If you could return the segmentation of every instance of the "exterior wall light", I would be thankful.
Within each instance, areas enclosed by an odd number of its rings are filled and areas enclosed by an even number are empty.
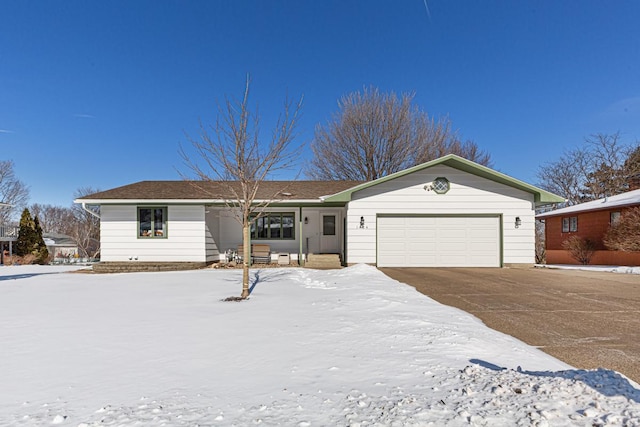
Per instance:
[[[522,222],[520,217],[516,217],[515,220],[515,228],[519,228],[521,226]]]
[[[307,216],[306,218],[305,216],[304,220],[304,224],[307,225],[309,221]]]
[[[365,229],[365,220],[363,216],[361,216],[359,226],[359,228],[363,229],[364,227]]]

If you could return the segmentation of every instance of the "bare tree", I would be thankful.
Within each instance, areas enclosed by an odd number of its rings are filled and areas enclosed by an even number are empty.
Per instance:
[[[585,182],[585,194],[590,199],[596,199],[621,193],[629,190],[631,180],[640,173],[640,163],[636,160],[632,161],[632,155],[636,154],[639,147],[638,142],[631,145],[624,145],[621,141],[619,132],[611,135],[603,134],[595,134],[586,140],[587,146],[591,148],[591,164],[594,168],[589,173]]]
[[[77,245],[80,256],[88,258],[95,258],[99,255],[100,249],[100,221],[98,216],[98,212],[91,213],[82,208],[81,204],[75,204],[70,207],[66,207],[40,204],[31,204],[30,210],[33,214],[33,218],[39,218],[42,229],[45,233],[54,233],[65,234],[72,238]],[[74,194],[74,198],[79,198],[101,191],[90,187],[83,187],[76,190]]]
[[[75,219],[71,208],[46,204],[41,204],[35,203],[30,206],[29,209],[33,216],[39,218],[42,228],[45,233],[50,233],[69,234],[69,229]]]
[[[406,92],[399,97],[393,92],[381,94],[377,88],[366,88],[361,92],[354,92],[342,97],[338,102],[339,111],[325,126],[317,125],[311,147],[314,155],[305,171],[307,175],[315,179],[326,180],[373,180],[417,164],[452,153],[486,164],[490,164],[490,156],[482,151],[471,141],[462,142],[452,128],[448,118],[436,120],[413,105],[415,94]]]
[[[259,217],[263,209],[276,200],[284,189],[280,189],[270,196],[256,202],[260,184],[273,174],[284,169],[290,169],[299,155],[300,149],[292,146],[302,106],[302,99],[295,105],[285,99],[283,111],[278,118],[268,144],[263,144],[259,137],[259,114],[250,110],[249,95],[250,78],[247,79],[242,101],[226,97],[224,103],[218,105],[217,118],[214,125],[206,127],[201,122],[199,139],[187,137],[197,155],[191,156],[181,146],[180,154],[185,164],[197,177],[200,181],[221,181],[224,194],[211,194],[212,198],[223,199],[236,220],[241,224],[243,232],[243,278],[241,298],[246,299],[249,295],[250,231],[251,223]],[[201,190],[206,190],[206,186],[201,186]]]
[[[544,165],[538,170],[537,174],[541,187],[551,192],[566,197],[568,206],[580,203],[584,200],[584,181],[589,167],[589,163],[587,153],[582,149],[574,149],[576,150],[566,151],[562,157],[556,161]]]
[[[415,165],[439,158],[449,154],[454,154],[483,165],[491,167],[492,161],[489,153],[480,149],[476,143],[470,140],[462,141],[458,131],[452,129],[452,125],[448,117],[443,118],[437,121],[432,118],[430,119],[426,113],[420,112],[418,113],[424,115],[418,122],[420,129],[418,133],[418,139],[415,140],[416,149],[412,158],[412,165]]]
[[[619,132],[614,134],[595,134],[585,138],[585,142],[581,147],[567,151],[556,161],[545,164],[539,169],[537,174],[541,187],[554,193],[562,195],[567,198],[570,205],[618,194],[631,190],[640,173],[640,146],[638,142],[624,145]]]
[[[15,218],[16,212],[21,212],[24,208],[29,198],[29,189],[25,184],[16,178],[14,171],[14,165],[13,161],[0,161],[0,202],[12,205],[0,210],[0,224],[6,224]]]
[[[82,257],[95,258],[99,255],[100,249],[100,220],[97,212],[92,213],[87,211],[79,204],[74,204],[71,209],[72,217],[71,221],[68,227],[64,229],[66,234],[73,238],[78,246],[79,253]],[[80,187],[74,194],[74,199],[78,199],[90,194],[98,193],[101,190],[90,187]]]

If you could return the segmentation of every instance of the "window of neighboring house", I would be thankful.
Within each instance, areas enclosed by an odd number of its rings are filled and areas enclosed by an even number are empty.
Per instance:
[[[276,240],[295,239],[295,214],[291,213],[269,212],[256,219],[251,223],[251,239],[260,240]]]
[[[577,217],[567,217],[562,219],[562,232],[576,232],[577,230]]]
[[[615,212],[611,212],[610,215],[610,224],[613,225],[619,222],[621,216],[621,212],[617,211]]]
[[[167,207],[138,207],[138,237],[143,238],[167,238]]]

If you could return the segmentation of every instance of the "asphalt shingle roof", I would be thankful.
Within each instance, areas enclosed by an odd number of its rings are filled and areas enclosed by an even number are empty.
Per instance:
[[[230,184],[239,187],[238,183],[232,183],[220,181],[143,181],[92,194],[79,198],[84,201],[101,200],[204,200],[208,199],[215,200],[234,198],[229,188]],[[262,181],[260,185],[256,200],[267,200],[275,198],[279,200],[316,200],[323,196],[331,195],[358,185],[360,181]]]

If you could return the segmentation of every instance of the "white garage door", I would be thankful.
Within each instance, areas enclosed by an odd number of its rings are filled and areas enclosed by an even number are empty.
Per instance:
[[[499,217],[397,217],[379,217],[377,225],[377,266],[382,267],[500,267],[500,236]]]

